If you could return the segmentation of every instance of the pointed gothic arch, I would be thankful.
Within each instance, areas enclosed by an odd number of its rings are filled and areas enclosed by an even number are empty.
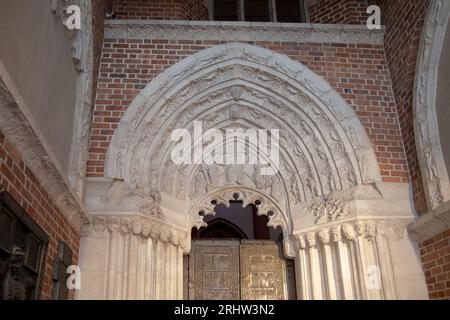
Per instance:
[[[428,210],[433,210],[450,200],[450,181],[442,148],[442,144],[440,136],[436,105],[437,105],[438,71],[441,60],[447,57],[442,51],[448,24],[450,20],[450,2],[433,0],[430,3],[423,32],[417,60],[413,107],[414,107],[414,130],[418,159],[427,201]]]
[[[338,93],[322,78],[316,75],[305,66],[285,56],[263,48],[239,43],[231,43],[206,49],[183,60],[162,73],[143,89],[128,108],[112,139],[106,162],[105,175],[110,178],[122,180],[131,187],[146,192],[161,192],[163,210],[182,212],[187,218],[186,227],[204,225],[203,218],[197,214],[201,210],[214,211],[210,201],[224,198],[224,202],[231,199],[230,195],[237,192],[244,201],[253,202],[257,200],[265,207],[270,208],[269,225],[282,227],[284,238],[288,242],[293,232],[292,212],[301,211],[305,203],[310,203],[321,197],[329,197],[334,194],[355,188],[362,184],[381,181],[378,164],[370,140],[354,111]],[[278,174],[270,178],[259,176],[257,167],[239,166],[235,168],[243,180],[238,182],[227,179],[227,166],[215,165],[206,168],[200,165],[176,166],[170,161],[170,154],[174,143],[170,140],[171,132],[179,128],[192,129],[194,121],[202,121],[205,129],[248,128],[280,129],[280,169]]]

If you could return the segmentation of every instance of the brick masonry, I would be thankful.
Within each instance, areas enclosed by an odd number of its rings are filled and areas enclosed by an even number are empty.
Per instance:
[[[429,0],[418,1],[408,0],[320,0],[315,4],[309,7],[310,18],[312,23],[322,23],[365,24],[368,16],[366,10],[370,4],[380,5],[383,23],[386,27],[385,49],[386,57],[390,72],[404,147],[408,166],[408,170],[413,190],[413,196],[415,208],[420,215],[427,212],[426,200],[416,151],[413,126],[413,109],[412,105],[416,63],[417,57],[424,20]]]
[[[425,241],[421,244],[420,249],[427,284],[431,300],[432,299],[450,299],[450,230],[447,231],[440,234],[431,239]]]
[[[357,25],[366,24],[367,20],[369,16],[366,11],[368,6],[368,0],[319,0],[308,8],[308,11],[311,23],[336,24],[353,24]]]
[[[389,67],[393,85],[393,90],[396,102],[398,115],[405,152],[407,158],[409,173],[413,189],[414,203],[416,209],[419,214],[423,214],[427,212],[426,200],[418,160],[415,142],[413,123],[413,95],[417,57],[426,11],[427,13],[428,0],[418,1],[380,0],[375,2],[381,7],[383,22],[386,26],[387,31],[385,39],[385,46],[386,56]]]
[[[114,0],[113,9],[117,19],[150,19],[173,20],[209,20],[209,16],[208,11],[204,5],[202,0]]]
[[[270,42],[253,42],[249,43],[285,54],[293,59],[301,62],[328,81],[348,102],[353,107],[367,131],[374,146],[384,180],[388,182],[408,182],[408,173],[397,118],[388,70],[382,46]],[[137,94],[160,73],[165,69],[186,57],[201,50],[222,43],[218,41],[189,41],[105,39],[100,71],[87,168],[87,177],[103,177],[106,152],[113,134],[121,118],[129,105]]]
[[[93,26],[92,30],[93,34],[93,56],[94,60],[93,69],[93,97],[95,98],[96,94],[97,82],[99,70],[102,49],[104,36],[104,24],[107,10],[112,8],[113,0],[93,0],[92,3],[93,20],[92,21]]]
[[[56,206],[33,173],[24,162],[16,149],[4,135],[0,130],[0,186],[10,193],[13,198],[18,202],[34,221],[48,234],[50,238],[45,258],[43,276],[41,284],[41,299],[51,299],[53,290],[52,274],[54,260],[57,256],[59,241],[64,241],[69,245],[73,252],[73,264],[77,263],[78,259],[79,241],[79,237],[75,231],[71,228],[69,222]]]

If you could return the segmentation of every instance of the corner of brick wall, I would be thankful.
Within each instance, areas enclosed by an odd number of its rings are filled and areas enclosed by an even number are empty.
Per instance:
[[[29,167],[23,161],[20,154],[0,130],[0,184],[23,208],[32,219],[48,234],[50,239],[48,245],[44,264],[42,281],[40,286],[41,290],[40,298],[45,300],[52,299],[53,285],[52,279],[53,265],[54,261],[58,254],[58,247],[61,240],[66,242],[73,251],[73,264],[77,264],[79,249],[79,237],[75,231],[71,228],[69,222],[55,204],[49,196]],[[73,291],[70,296],[73,298]]]
[[[450,229],[432,238],[425,241],[420,244],[420,251],[422,258],[423,267],[424,271],[430,299],[450,299]]]

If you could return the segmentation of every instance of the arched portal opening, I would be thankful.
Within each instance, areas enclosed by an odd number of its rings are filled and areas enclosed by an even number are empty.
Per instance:
[[[132,212],[145,222],[141,232],[152,244],[147,254],[154,262],[148,276],[153,279],[151,295],[157,298],[182,298],[183,275],[186,279],[185,296],[196,299],[244,299],[255,292],[262,292],[262,298],[286,298],[274,294],[274,286],[287,283],[274,277],[283,273],[276,271],[282,259],[294,259],[298,276],[297,289],[301,299],[319,299],[336,296],[345,289],[346,297],[355,297],[360,285],[357,281],[360,270],[349,269],[360,264],[357,256],[349,253],[360,250],[353,232],[346,232],[346,239],[341,234],[344,222],[347,230],[361,217],[376,217],[386,210],[379,205],[385,193],[379,167],[372,144],[356,113],[331,85],[300,63],[280,54],[263,48],[240,43],[228,43],[206,49],[179,62],[162,73],[143,89],[127,109],[114,134],[106,157],[105,178],[114,181],[101,198],[101,210],[115,212]],[[185,132],[191,146],[201,146],[203,155],[222,154],[219,147],[233,141],[248,146],[245,156],[256,157],[260,139],[251,139],[251,132],[267,132],[278,131],[278,156],[273,159],[263,156],[261,163],[252,164],[247,160],[243,163],[193,161],[179,164],[172,160],[172,152],[180,142],[169,138],[176,129]],[[280,230],[282,246],[271,247],[261,239],[260,247],[242,246],[242,242],[256,240],[237,223],[231,221],[233,201],[242,207],[255,206],[257,216],[265,216],[264,226]],[[200,229],[199,236],[207,238],[215,248],[197,247],[190,231],[194,228]],[[334,236],[333,243],[345,248],[334,254],[328,252],[331,230]],[[339,286],[328,288],[342,273],[354,275]],[[227,130],[250,132],[237,139],[226,137]],[[264,174],[263,169],[272,162],[277,169],[274,175]],[[185,266],[187,273],[182,270],[183,255],[195,256]],[[203,132],[215,129],[214,139],[204,139]],[[139,225],[133,226],[133,234],[139,235]],[[217,240],[228,241],[228,245],[217,245]],[[114,230],[120,230],[121,223],[114,222]],[[119,203],[122,207],[118,209],[112,205]],[[226,211],[220,216],[220,208]]]
[[[259,214],[258,207],[262,204],[257,200],[253,203],[246,203],[239,199],[239,194],[235,193],[232,200],[227,203],[218,203],[213,199],[214,211],[207,216],[202,210],[198,214],[204,219],[205,225],[197,229],[193,227],[191,235],[192,242],[190,254],[185,256],[184,270],[185,278],[185,299],[242,299],[246,300],[277,299],[283,300],[296,299],[296,282],[294,261],[286,258],[283,252],[283,233],[280,227],[269,227],[269,216],[274,214],[269,211],[267,215]]]
[[[218,204],[214,209],[215,214],[204,217],[207,226],[204,226],[199,229],[192,229],[191,237],[193,240],[204,239],[238,239],[261,240],[267,240],[280,241],[282,238],[282,233],[280,228],[272,228],[267,226],[269,220],[268,216],[262,215],[258,215],[258,209],[253,203],[243,207],[243,201],[235,200],[231,200],[228,207],[224,204]]]

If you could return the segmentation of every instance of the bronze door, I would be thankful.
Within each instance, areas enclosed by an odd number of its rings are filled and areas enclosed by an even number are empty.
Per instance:
[[[203,240],[201,241],[193,241],[192,253],[190,263],[189,298],[195,300],[240,300],[239,281],[239,246],[240,242],[235,240]]]
[[[272,241],[250,240],[195,240],[193,244],[189,267],[189,298],[196,300],[285,300],[289,298],[287,279],[287,265],[280,245]]]
[[[286,274],[286,267],[285,260],[281,251],[281,246],[271,241],[247,240],[242,240],[240,248],[241,300],[288,300]]]

